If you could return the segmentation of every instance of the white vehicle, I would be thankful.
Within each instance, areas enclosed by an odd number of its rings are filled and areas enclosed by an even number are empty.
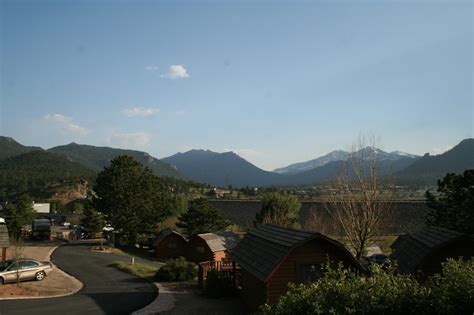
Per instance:
[[[114,231],[114,228],[109,224],[107,224],[103,229],[103,231],[107,232]]]
[[[6,223],[5,219],[0,217],[0,224],[6,224]]]

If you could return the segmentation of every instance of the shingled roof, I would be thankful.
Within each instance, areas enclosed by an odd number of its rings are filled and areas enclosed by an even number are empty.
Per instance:
[[[175,234],[185,239],[181,234],[174,230],[168,228],[163,230],[156,236],[156,237],[153,242],[153,246],[155,246],[165,238],[170,235]]]
[[[469,236],[455,231],[437,227],[428,227],[415,233],[402,235],[393,243],[391,247],[393,252],[391,258],[397,261],[399,274],[409,274],[415,272],[424,259],[434,250],[443,246],[446,246],[455,241],[460,240],[469,239]]]
[[[286,228],[275,225],[263,225],[247,233],[243,240],[231,251],[231,259],[236,262],[244,269],[262,281],[267,281],[271,274],[286,257],[293,248],[313,239],[318,238],[326,240],[339,247],[349,255],[358,266],[358,263],[349,252],[342,244],[319,233],[315,233],[306,231]]]
[[[222,232],[199,234],[197,236],[203,239],[206,243],[212,252],[216,252],[220,251],[229,250],[235,247],[241,240],[240,235],[232,232],[226,232],[222,231]]]
[[[0,248],[9,247],[10,244],[9,240],[9,236],[7,226],[4,224],[0,224]]]

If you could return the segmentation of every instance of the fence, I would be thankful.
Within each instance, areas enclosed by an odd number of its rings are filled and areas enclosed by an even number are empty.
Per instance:
[[[234,288],[239,287],[241,282],[241,271],[240,267],[237,263],[229,261],[209,261],[205,262],[201,262],[199,265],[198,282],[200,288],[204,288],[208,280],[211,273],[216,279],[222,283],[228,283]]]

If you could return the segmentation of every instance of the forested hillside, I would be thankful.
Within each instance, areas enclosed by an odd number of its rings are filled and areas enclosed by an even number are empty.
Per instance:
[[[34,196],[43,196],[52,186],[63,185],[72,185],[75,181],[84,180],[90,182],[95,180],[96,172],[87,168],[80,164],[60,155],[44,151],[33,151],[1,160],[0,161],[0,177],[3,183],[3,193],[7,196],[16,195],[27,192]]]

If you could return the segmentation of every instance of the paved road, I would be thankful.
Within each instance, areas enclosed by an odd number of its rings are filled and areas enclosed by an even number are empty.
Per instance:
[[[76,277],[84,283],[84,287],[76,294],[70,296],[58,298],[0,301],[0,315],[21,314],[82,314],[128,314],[147,305],[153,301],[158,293],[154,285],[142,279],[117,270],[107,266],[114,260],[127,260],[126,257],[108,254],[93,252],[89,250],[91,245],[83,244],[76,245],[68,245],[59,247],[52,255],[53,262],[63,270]]]

